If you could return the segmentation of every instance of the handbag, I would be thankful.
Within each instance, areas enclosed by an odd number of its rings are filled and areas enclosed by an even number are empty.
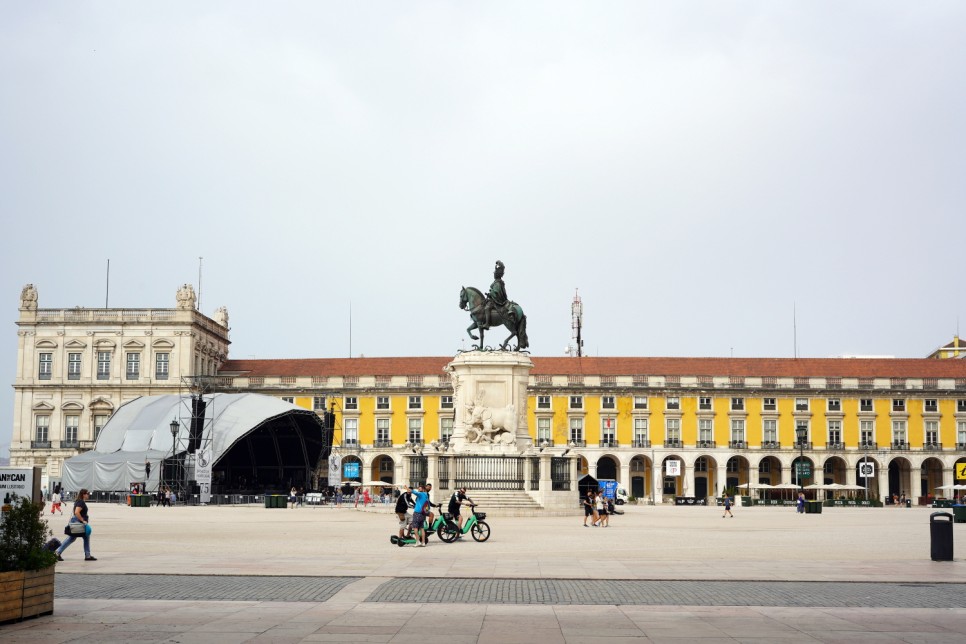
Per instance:
[[[64,535],[73,536],[85,536],[87,527],[85,524],[78,522],[69,522],[65,528]]]

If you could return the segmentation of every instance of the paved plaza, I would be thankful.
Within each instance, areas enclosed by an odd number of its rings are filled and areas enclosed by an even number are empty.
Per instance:
[[[485,507],[493,534],[486,544],[466,539],[450,545],[433,538],[428,548],[396,547],[388,541],[396,526],[388,507],[267,509],[251,506],[144,508],[92,503],[92,552],[100,560],[85,563],[80,542],[69,547],[57,569],[55,615],[0,628],[0,638],[7,641],[302,642],[329,641],[419,642],[764,641],[964,641],[966,631],[966,563],[930,561],[930,508],[826,508],[821,515],[800,515],[785,507],[735,508],[735,518],[722,518],[719,507],[631,506],[607,528],[583,528],[583,517],[501,517],[497,509]],[[966,525],[955,526],[955,553],[966,559]],[[50,522],[61,533],[65,517]]]

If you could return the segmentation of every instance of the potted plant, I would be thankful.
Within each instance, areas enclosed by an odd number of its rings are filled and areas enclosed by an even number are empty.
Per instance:
[[[22,497],[11,502],[9,511],[5,511],[0,526],[0,588],[4,589],[0,597],[0,624],[53,613],[55,554],[44,546],[52,534],[42,517],[44,505],[33,503],[30,498]]]

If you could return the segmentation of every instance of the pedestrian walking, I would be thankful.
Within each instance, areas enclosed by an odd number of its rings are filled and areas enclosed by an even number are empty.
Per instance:
[[[805,513],[805,496],[803,492],[800,492],[797,499],[796,508],[798,513]]]
[[[724,511],[723,518],[730,515],[733,519],[733,514],[731,509],[732,505],[731,502],[731,498],[726,494],[724,497]]]
[[[97,559],[91,555],[90,548],[90,540],[91,530],[89,522],[89,510],[86,502],[89,497],[89,493],[87,489],[81,489],[74,504],[72,516],[70,520],[70,524],[80,523],[84,525],[85,529],[82,536],[84,547],[85,561],[96,561]],[[67,538],[56,551],[57,561],[64,561],[61,555],[76,539],[77,535],[69,534]]]

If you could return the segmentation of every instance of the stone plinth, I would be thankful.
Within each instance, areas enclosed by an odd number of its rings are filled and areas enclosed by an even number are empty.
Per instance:
[[[454,453],[518,455],[527,450],[532,444],[527,424],[527,391],[529,374],[534,365],[528,355],[517,352],[497,351],[472,351],[459,354],[445,369],[451,374],[454,390],[455,419],[450,448]]]

